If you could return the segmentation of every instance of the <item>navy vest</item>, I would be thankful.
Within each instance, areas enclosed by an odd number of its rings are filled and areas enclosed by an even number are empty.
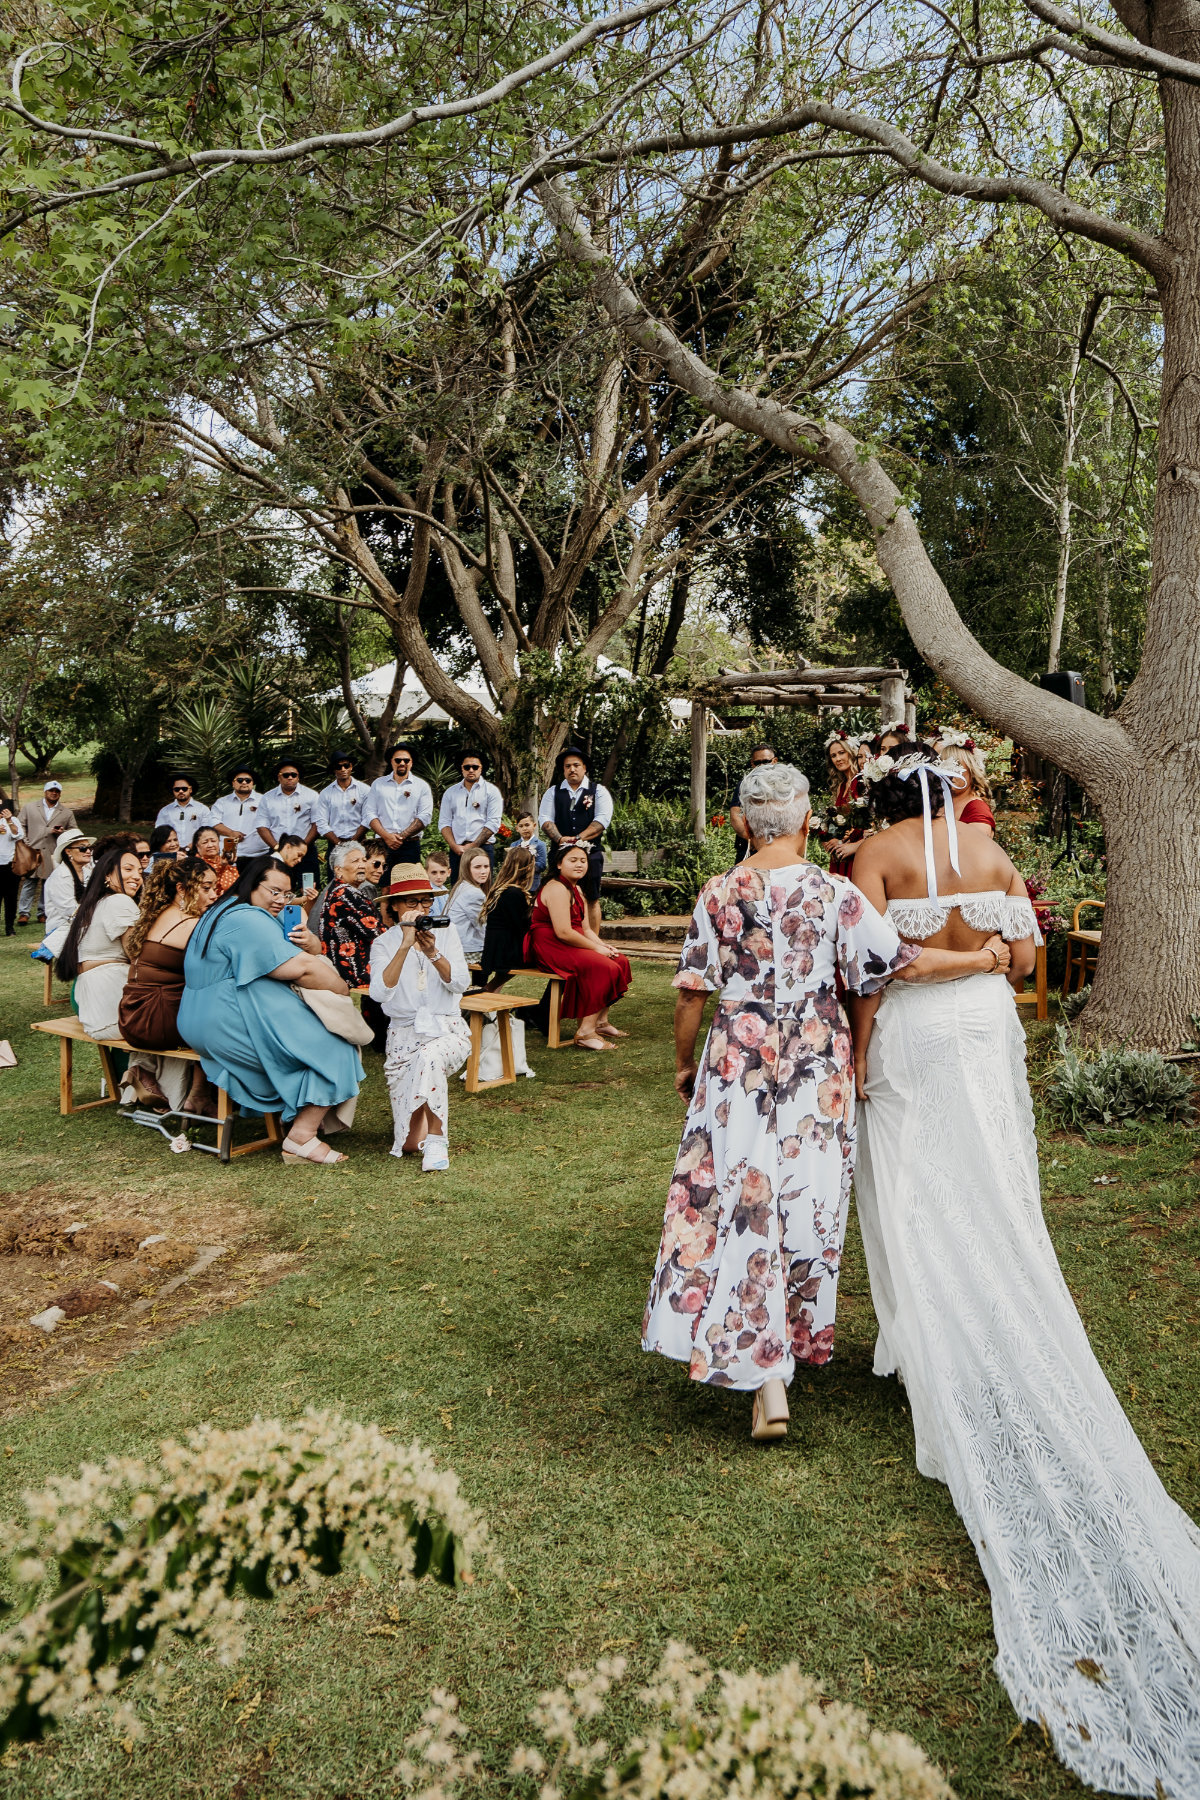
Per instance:
[[[595,798],[598,784],[593,780],[587,780],[573,798],[569,789],[558,783],[554,789],[555,825],[560,834],[568,837],[577,836],[595,822]],[[592,838],[591,843],[600,841]]]

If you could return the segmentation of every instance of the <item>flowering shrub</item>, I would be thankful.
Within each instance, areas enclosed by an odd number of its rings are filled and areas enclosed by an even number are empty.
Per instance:
[[[240,1655],[245,1596],[266,1599],[295,1579],[312,1583],[348,1567],[376,1581],[383,1561],[408,1578],[431,1577],[448,1585],[467,1576],[473,1559],[486,1545],[486,1528],[460,1496],[456,1474],[439,1468],[421,1445],[394,1446],[377,1428],[310,1411],[296,1426],[261,1420],[232,1432],[206,1427],[161,1445],[158,1463],[115,1457],[23,1495],[24,1516],[0,1528],[0,1544],[19,1596],[14,1619],[0,1634],[0,1744],[40,1738],[65,1713],[99,1695],[111,1694],[146,1660],[163,1628],[215,1643],[223,1662]],[[38,1599],[53,1564],[58,1566],[55,1591]]]
[[[789,1663],[772,1675],[717,1673],[685,1645],[669,1643],[655,1680],[638,1696],[653,1715],[647,1730],[621,1751],[583,1734],[603,1712],[611,1686],[625,1674],[624,1658],[569,1674],[566,1686],[540,1695],[531,1715],[551,1754],[528,1745],[514,1752],[510,1773],[537,1778],[539,1800],[594,1800],[605,1794],[634,1800],[724,1800],[732,1794],[751,1800],[953,1800],[952,1790],[916,1744],[902,1734],[878,1732],[854,1707],[823,1701],[818,1685]],[[438,1690],[398,1772],[420,1800],[452,1800],[478,1776],[479,1754],[461,1748],[467,1734],[453,1696]],[[717,1692],[704,1703],[715,1679]]]

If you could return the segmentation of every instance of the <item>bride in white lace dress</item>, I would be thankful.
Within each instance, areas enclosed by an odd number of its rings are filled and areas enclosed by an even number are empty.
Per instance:
[[[1091,1350],[1043,1222],[1023,1031],[1005,978],[984,974],[937,986],[891,982],[880,997],[849,1003],[862,1105],[855,1183],[879,1333],[875,1373],[900,1375],[910,1404],[920,1471],[947,1484],[988,1578],[999,1653],[995,1669],[1021,1718],[1042,1722],[1063,1762],[1100,1791],[1186,1800],[1200,1796],[1200,1531],[1164,1490]],[[891,824],[855,858],[855,884],[909,941],[967,951],[996,931],[1012,944],[1014,975],[1032,968],[1036,925],[1021,879],[1002,850],[980,828],[955,828],[944,804],[932,751],[921,746],[872,787],[877,815]]]

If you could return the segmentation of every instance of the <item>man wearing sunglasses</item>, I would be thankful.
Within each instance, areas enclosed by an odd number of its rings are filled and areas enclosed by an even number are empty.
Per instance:
[[[256,789],[253,771],[246,765],[238,765],[231,773],[231,792],[217,799],[211,809],[212,821],[221,837],[225,851],[232,845],[236,859],[246,860],[266,854],[268,846],[258,834],[257,827],[262,796]]]
[[[319,792],[316,818],[318,833],[323,837],[330,850],[340,842],[361,841],[367,830],[366,805],[371,790],[369,784],[355,778],[353,772],[354,763],[349,751],[336,751],[332,760],[334,779]]]
[[[362,808],[368,823],[386,847],[385,880],[397,863],[419,863],[422,833],[433,817],[433,795],[428,783],[414,774],[412,753],[408,745],[398,744],[388,753],[389,772],[373,782]]]
[[[492,841],[499,829],[503,815],[503,797],[499,789],[484,779],[482,758],[478,753],[468,751],[461,760],[462,780],[446,789],[441,802],[438,827],[450,851],[451,883],[458,882],[461,858],[471,850],[483,848],[492,859]]]
[[[210,809],[194,797],[194,784],[189,776],[180,772],[172,781],[172,801],[160,809],[155,820],[156,826],[174,828],[181,851],[189,850],[197,831],[204,826],[212,825],[214,821]]]

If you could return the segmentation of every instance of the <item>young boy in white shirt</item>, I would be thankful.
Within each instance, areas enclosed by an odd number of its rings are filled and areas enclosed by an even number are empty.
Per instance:
[[[534,814],[525,811],[517,818],[516,827],[518,835],[518,842],[510,847],[526,849],[535,858],[535,874],[532,892],[536,892],[544,878],[547,865],[547,847],[538,835],[538,824]]]

